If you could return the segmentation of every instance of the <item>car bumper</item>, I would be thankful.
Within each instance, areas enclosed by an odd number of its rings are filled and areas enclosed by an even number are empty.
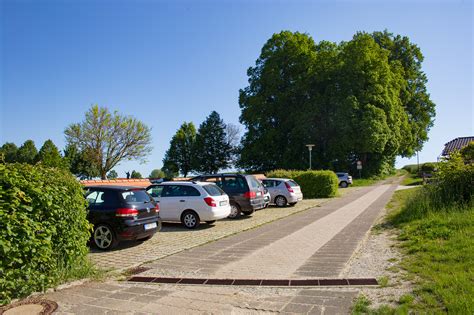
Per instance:
[[[300,201],[303,200],[303,195],[302,193],[296,194],[293,193],[292,195],[291,193],[288,199],[288,203],[295,203]]]
[[[160,218],[155,217],[146,220],[134,221],[131,220],[126,222],[124,227],[119,231],[117,231],[117,236],[119,240],[136,240],[148,237],[160,231],[162,227],[162,223]],[[156,224],[156,227],[149,227]]]
[[[203,213],[198,213],[199,216],[202,221],[212,221],[221,219],[226,218],[230,215],[231,211],[231,208],[229,204],[228,206],[215,208],[209,209],[209,211],[201,212]]]

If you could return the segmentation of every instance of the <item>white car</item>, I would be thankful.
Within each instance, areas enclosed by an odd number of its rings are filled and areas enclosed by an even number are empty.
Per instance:
[[[187,228],[192,229],[198,227],[200,222],[204,221],[211,224],[220,219],[226,218],[230,214],[231,210],[228,196],[224,191],[214,184],[205,182],[181,182],[166,182],[151,185],[147,188],[147,192],[159,203],[161,220],[169,222],[180,222]]]
[[[291,179],[277,178],[267,178],[262,180],[264,185],[270,194],[271,198],[270,203],[275,204],[279,207],[283,207],[287,205],[294,206],[298,202],[303,200],[303,195],[300,187],[295,181]]]

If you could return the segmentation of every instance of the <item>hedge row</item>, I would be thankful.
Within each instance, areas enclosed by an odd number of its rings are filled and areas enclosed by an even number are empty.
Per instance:
[[[428,162],[420,164],[420,171],[423,172],[427,173],[431,173],[436,169],[437,165],[437,163],[433,162]],[[402,169],[406,170],[407,171],[412,174],[417,174],[418,172],[418,165],[416,164],[408,164],[410,165],[405,165]]]
[[[81,185],[70,173],[57,169],[21,164],[0,164],[0,304],[8,303],[12,298],[22,297],[36,291],[43,291],[47,288],[57,285],[72,269],[88,263],[87,258],[88,249],[87,242],[90,237],[91,227],[86,218],[86,204]]]
[[[288,170],[277,169],[266,174],[266,176],[270,178],[289,178],[295,180],[300,185],[305,198],[322,198],[333,197],[337,194],[338,184],[338,178],[334,172],[330,171],[310,171]]]

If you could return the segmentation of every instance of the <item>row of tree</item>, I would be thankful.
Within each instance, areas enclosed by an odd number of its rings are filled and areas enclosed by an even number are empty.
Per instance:
[[[181,173],[185,178],[190,172],[207,173],[214,173],[222,169],[229,168],[236,160],[239,142],[239,135],[240,131],[237,125],[229,124],[226,125],[217,112],[213,111],[200,125],[197,131],[193,123],[184,122],[177,131],[170,141],[170,147],[166,152],[163,161],[163,170],[167,177],[174,177]]]
[[[68,164],[66,160],[64,160],[55,144],[50,140],[46,140],[38,152],[33,140],[27,140],[18,148],[16,144],[10,142],[4,143],[0,149],[0,154],[3,155],[5,162],[12,163],[18,162],[19,163],[35,164],[40,163],[48,167],[68,168]]]

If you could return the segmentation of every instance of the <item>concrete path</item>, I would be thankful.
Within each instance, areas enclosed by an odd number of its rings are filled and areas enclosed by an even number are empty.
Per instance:
[[[378,215],[390,198],[397,184],[366,187],[355,190],[349,194],[308,210],[300,212],[257,228],[236,234],[205,245],[193,248],[144,265],[148,270],[138,275],[145,276],[265,279],[337,278]],[[123,281],[110,281],[106,283],[90,283],[48,294],[46,298],[57,301],[60,306],[59,313],[66,314],[251,314],[269,313],[304,314],[347,314],[359,290],[355,287],[313,288],[181,285],[136,283]]]

